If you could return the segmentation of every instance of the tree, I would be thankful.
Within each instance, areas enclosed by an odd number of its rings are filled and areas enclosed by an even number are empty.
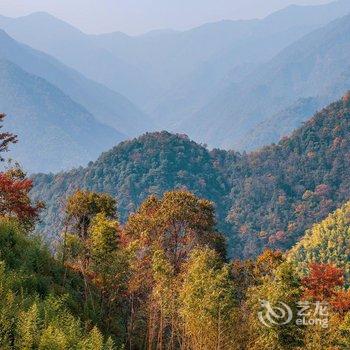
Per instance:
[[[249,330],[246,338],[247,348],[251,350],[260,349],[264,350],[273,349],[283,350],[294,349],[302,349],[304,334],[303,327],[296,325],[295,320],[298,311],[297,304],[301,300],[302,290],[300,280],[293,265],[287,262],[283,262],[273,271],[262,278],[259,284],[250,288],[247,294],[246,302],[241,309],[241,312],[246,312],[249,316],[242,319],[246,322],[245,327]],[[266,315],[267,310],[265,301],[272,307],[282,307],[284,311],[280,313],[281,318],[276,318],[277,324],[269,323],[269,319],[265,319],[268,326],[264,325],[258,316],[260,312],[263,319]],[[292,320],[288,318],[292,316]],[[280,323],[287,322],[284,324]]]
[[[101,213],[105,214],[108,219],[117,219],[116,206],[116,200],[108,194],[92,192],[85,190],[78,190],[67,199],[65,211],[66,216],[65,220],[66,224],[74,233],[83,238],[87,238],[88,230],[91,221],[97,214]]]
[[[39,215],[40,211],[43,207],[43,204],[39,202],[32,204],[29,193],[33,186],[32,180],[26,178],[24,173],[11,170],[7,172],[0,172],[0,216],[11,217],[17,218],[19,222],[30,228],[33,226]]]
[[[29,193],[33,186],[33,182],[29,179],[27,179],[25,173],[20,168],[16,167],[4,172],[0,172],[0,216],[7,217],[14,217],[22,224],[29,228],[33,227],[41,209],[43,208],[43,204],[38,202],[39,203],[32,204],[29,196]],[[8,132],[0,132],[0,161],[5,161],[1,153],[8,151],[9,145],[17,142],[17,136]],[[5,118],[5,114],[0,113],[0,131],[3,127],[3,123]]]
[[[348,290],[339,290],[337,291],[336,291],[332,299],[331,299],[330,303],[333,309],[334,310],[339,313],[343,314],[349,311],[350,311],[350,291]]]
[[[108,331],[119,334],[123,332],[120,318],[114,315],[123,315],[122,298],[125,294],[128,272],[128,256],[123,246],[122,239],[123,234],[117,218],[116,207],[116,200],[107,194],[78,190],[68,198],[66,208],[66,228],[62,248],[63,261],[68,267],[80,272],[84,280],[84,297],[85,305],[89,305],[90,301],[91,289],[97,288],[97,292],[100,296],[100,301],[98,307],[105,327]],[[92,306],[97,309],[97,304]]]
[[[343,270],[334,266],[327,264],[311,263],[309,267],[309,275],[302,279],[302,284],[304,288],[304,298],[319,301],[328,301],[335,296],[337,287],[342,287],[344,284],[344,274]]]
[[[350,291],[344,289],[345,281],[343,269],[337,267],[333,265],[327,264],[311,263],[309,267],[309,274],[302,281],[304,288],[304,298],[319,301],[325,301],[330,304],[335,312],[343,314],[350,311]]]
[[[113,316],[113,312],[120,312],[117,308],[121,302],[121,298],[126,294],[126,285],[128,277],[128,255],[123,246],[122,237],[123,234],[118,221],[108,219],[103,213],[99,213],[92,221],[89,228],[88,239],[85,246],[86,252],[90,259],[88,268],[90,272],[92,283],[98,287],[102,294],[102,300],[104,308],[106,311],[105,320],[111,323],[107,326],[111,327]]]
[[[236,342],[234,334],[236,328],[235,326],[236,302],[234,296],[234,291],[230,275],[229,267],[224,264],[216,252],[208,248],[195,250],[191,253],[190,258],[184,271],[184,281],[180,293],[180,314],[183,319],[184,339],[184,348],[208,350],[215,349],[225,350],[226,349],[233,349]]]
[[[283,254],[279,251],[275,251],[268,249],[266,249],[256,260],[256,274],[258,278],[261,278],[265,276],[273,274],[277,267],[284,262]]]
[[[165,344],[168,340],[172,344],[178,333],[178,326],[175,327],[176,311],[175,305],[177,301],[178,287],[181,283],[181,273],[193,250],[202,247],[216,248],[222,258],[225,251],[224,246],[225,241],[215,228],[215,216],[213,204],[206,200],[200,199],[190,192],[182,190],[178,190],[165,193],[162,198],[151,196],[143,203],[137,212],[129,217],[124,229],[129,248],[132,252],[131,266],[132,270],[129,286],[130,304],[129,331],[130,336],[129,345],[136,342],[143,343],[146,339],[136,339],[135,334],[147,334],[147,343]],[[169,309],[168,305],[173,305]]]
[[[246,295],[247,290],[252,287],[258,285],[263,282],[265,278],[269,276],[273,276],[277,267],[285,261],[282,253],[278,251],[274,251],[267,249],[255,260],[238,260],[231,262],[231,275],[232,273],[234,287],[237,299],[243,302]]]
[[[93,219],[90,225],[89,230],[89,248],[93,259],[99,262],[108,260],[108,257],[117,249],[120,242],[121,230],[119,226],[119,223],[115,220],[108,219],[104,213],[98,213]]]
[[[17,136],[8,132],[0,132],[0,161],[4,161],[4,159],[1,155],[3,152],[7,152],[8,150],[9,145],[12,144],[17,143]],[[5,114],[1,113],[0,114],[0,129],[4,128],[3,127],[3,123],[6,116]]]
[[[125,227],[126,234],[131,240],[139,242],[145,248],[154,245],[162,248],[176,272],[180,271],[181,264],[186,260],[190,252],[197,246],[208,246],[215,249],[224,257],[225,253],[225,241],[222,235],[216,231],[215,226],[216,225],[214,207],[210,201],[198,198],[193,194],[187,191],[179,190],[165,193],[161,199],[151,196],[143,203],[137,213],[130,216]]]
[[[349,105],[350,99],[350,91],[347,91],[342,98],[343,101],[345,106]]]

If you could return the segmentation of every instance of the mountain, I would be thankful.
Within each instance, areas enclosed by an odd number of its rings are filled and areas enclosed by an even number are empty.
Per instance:
[[[241,144],[246,143],[247,135],[259,124],[274,114],[289,107],[301,98],[315,97],[327,100],[338,98],[350,85],[349,68],[350,47],[349,43],[350,29],[350,16],[348,15],[329,24],[307,35],[282,51],[270,61],[260,66],[243,80],[235,83],[223,91],[204,108],[181,127],[186,131],[192,128],[191,134],[196,140],[205,141],[211,145],[217,145],[242,149]],[[197,125],[194,131],[192,125]]]
[[[60,203],[67,194],[80,187],[113,194],[118,200],[121,216],[123,221],[129,212],[133,212],[148,194],[160,194],[172,188],[185,187],[202,197],[212,200],[216,205],[220,228],[227,235],[231,256],[239,257],[254,257],[267,247],[274,249],[289,249],[311,225],[323,219],[330,213],[349,199],[350,179],[348,169],[350,165],[350,95],[341,100],[332,104],[318,113],[288,138],[285,138],[276,145],[271,145],[256,152],[239,154],[233,151],[214,150],[210,152],[181,134],[174,135],[166,132],[147,134],[131,141],[124,142],[102,156],[94,163],[85,168],[55,175],[40,174],[33,177],[35,185],[32,195],[36,199],[41,199],[47,202],[48,211],[43,219],[44,227],[57,227],[59,221]]]
[[[231,205],[227,218],[232,225],[232,238],[236,245],[235,250],[237,255],[250,256],[257,254],[267,247],[284,250],[292,247],[308,228],[325,218],[328,214],[348,201],[350,197],[350,176],[347,170],[350,165],[350,95],[347,94],[344,99],[334,103],[317,113],[306,123],[289,137],[285,138],[277,144],[265,147],[258,151],[241,155],[237,161],[228,160],[223,168],[226,169],[228,181],[232,189],[229,196]]]
[[[76,102],[83,106],[101,122],[110,126],[122,133],[128,136],[134,136],[153,128],[151,120],[126,98],[100,84],[86,78],[76,71],[62,64],[52,57],[29,47],[16,41],[7,35],[4,31],[0,30],[0,57],[8,60],[16,64],[29,73],[43,78],[63,91],[68,95]]]
[[[45,80],[34,75],[29,74],[16,65],[4,59],[0,59],[0,110],[7,113],[5,127],[18,135],[20,142],[14,147],[11,157],[19,161],[28,172],[48,171],[57,171],[88,163],[104,150],[109,148],[125,137],[113,129],[100,123],[85,109],[56,87]]]
[[[27,16],[0,21],[2,28],[12,37],[20,42],[24,43],[35,49],[42,51],[56,58],[63,63],[70,67],[75,69],[87,77],[105,85],[111,89],[129,98],[133,102],[146,99],[156,87],[148,85],[149,77],[145,76],[146,72],[115,56],[108,51],[96,45],[90,37],[69,24],[43,12],[38,12]]]
[[[306,34],[349,12],[350,4],[348,0],[340,0],[326,5],[310,6],[290,6],[261,20],[232,21],[228,20],[206,24],[190,30],[179,32],[166,30],[153,32],[134,37],[118,32],[99,35],[87,35],[68,24],[48,14],[36,13],[28,16],[0,21],[0,27],[17,40],[49,54],[88,77],[103,84],[127,97],[153,118],[158,129],[165,129],[176,132],[185,132],[197,141],[204,142],[214,146],[222,144],[215,139],[216,129],[220,135],[223,125],[232,125],[232,117],[234,110],[225,107],[232,101],[239,104],[242,97],[233,95],[219,101],[219,110],[215,101],[226,89],[231,90],[233,84],[241,86],[245,79],[255,73],[257,66],[267,62],[283,49]],[[196,119],[201,119],[206,125],[204,132],[195,129]],[[220,138],[226,145],[232,146],[233,141]],[[284,104],[281,109],[270,112],[270,116],[289,106]],[[219,119],[221,126],[210,123],[214,119]],[[247,130],[254,126],[247,121]],[[215,106],[211,110],[210,100]],[[230,112],[229,119],[224,113]]]
[[[346,1],[340,1],[317,6],[290,6],[274,13],[261,20],[247,21],[223,21],[218,23],[208,24],[184,33],[184,50],[179,49],[176,51],[184,54],[180,60],[186,60],[187,52],[191,52],[191,56],[198,57],[185,72],[184,76],[176,75],[182,79],[177,79],[169,89],[152,104],[147,106],[147,111],[161,122],[165,121],[169,124],[161,124],[161,126],[179,132],[185,132],[202,142],[206,142],[193,129],[191,116],[201,113],[203,108],[223,90],[231,85],[245,80],[247,73],[254,72],[257,65],[267,62],[282,50],[305,35],[350,11],[350,3]],[[196,42],[205,42],[205,48],[198,47],[199,55],[196,51]],[[212,51],[207,51],[209,46],[213,46]],[[165,61],[161,66],[169,64]],[[186,46],[188,40],[191,45]],[[177,52],[174,57],[179,58]],[[192,35],[193,42],[189,41]],[[172,67],[169,71],[175,71]],[[118,47],[120,52],[123,48]],[[210,143],[215,146],[219,144]]]
[[[56,216],[62,203],[60,199],[78,188],[84,188],[100,192],[109,192],[117,198],[119,211],[123,222],[129,213],[135,211],[145,198],[151,194],[162,195],[165,191],[177,188],[187,188],[195,193],[215,202],[218,206],[218,212],[223,222],[224,216],[224,203],[221,199],[228,191],[223,178],[212,162],[210,154],[207,149],[191,141],[184,135],[175,135],[165,132],[149,133],[130,141],[123,142],[108,152],[102,154],[97,161],[84,168],[75,169],[70,172],[53,175],[40,174],[34,177],[36,185],[32,196],[42,198],[48,205],[49,215],[43,218],[45,224],[52,224],[51,219],[58,220]]]
[[[311,229],[306,232],[304,237],[292,248],[288,254],[288,259],[297,263],[300,269],[306,269],[309,263],[315,262],[327,264],[333,264],[344,269],[347,274],[350,272],[350,254],[349,250],[350,238],[350,203],[348,202],[321,222],[314,225]]]
[[[223,50],[237,40],[250,33],[252,26],[256,21],[223,21],[216,23],[211,23],[183,32],[166,32],[161,35],[150,35],[148,34],[136,37],[125,36],[121,37],[119,33],[111,33],[102,35],[98,35],[93,37],[96,43],[121,58],[128,61],[137,66],[150,70],[162,86],[164,90],[171,87],[174,83],[184,78],[196,68],[198,64],[207,60],[214,54]]]

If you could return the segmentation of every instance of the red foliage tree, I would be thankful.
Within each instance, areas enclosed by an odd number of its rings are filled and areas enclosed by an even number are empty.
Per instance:
[[[328,301],[334,297],[337,292],[336,288],[344,286],[344,274],[343,270],[334,266],[327,264],[312,263],[309,267],[310,271],[308,276],[303,279],[302,282],[304,289],[304,298],[319,301]]]
[[[24,176],[26,175],[19,169],[15,168],[6,172],[0,172],[0,217],[14,217],[28,228],[32,227],[37,219],[40,211],[43,207],[43,203],[37,203],[33,205],[30,200],[29,193],[33,186],[32,181]],[[0,132],[0,161],[5,161],[1,154],[7,151],[10,144],[17,143],[17,136],[8,132]],[[4,120],[7,115],[0,113],[0,129],[2,129]]]
[[[334,310],[340,313],[344,313],[350,311],[350,292],[347,290],[348,291],[342,290],[336,292],[330,303]]]
[[[37,203],[33,205],[30,200],[29,193],[33,185],[31,180],[24,177],[22,173],[20,174],[10,171],[8,172],[0,172],[0,216],[7,217],[14,217],[27,226],[32,226],[38,217],[40,211],[43,207],[43,203]]]

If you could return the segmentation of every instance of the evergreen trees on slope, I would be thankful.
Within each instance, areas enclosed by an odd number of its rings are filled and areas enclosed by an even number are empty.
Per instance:
[[[43,218],[43,223],[58,231],[60,207],[65,197],[77,189],[82,188],[99,192],[106,192],[113,195],[117,199],[121,220],[125,221],[128,214],[135,211],[142,201],[152,194],[161,195],[166,191],[181,188],[185,188],[204,198],[212,201],[216,204],[220,222],[224,223],[226,208],[225,197],[229,189],[224,178],[213,162],[210,154],[207,149],[191,141],[184,135],[174,135],[167,132],[147,133],[137,139],[123,142],[108,152],[102,154],[98,160],[85,168],[81,168],[64,173],[44,175],[40,174],[34,176],[35,187],[32,193],[33,198],[40,198],[47,203],[48,211]]]
[[[350,202],[347,202],[346,204],[331,214],[325,219],[319,223],[315,224],[312,228],[306,231],[305,235],[291,250],[288,254],[289,260],[297,262],[300,269],[305,271],[308,265],[308,264],[316,262],[326,264],[333,264],[344,269],[349,276],[350,270]]]

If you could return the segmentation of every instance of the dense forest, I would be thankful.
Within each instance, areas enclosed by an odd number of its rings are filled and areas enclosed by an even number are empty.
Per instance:
[[[350,202],[347,202],[345,205],[338,209],[321,222],[316,224],[309,230],[308,229],[302,239],[288,253],[289,259],[297,261],[301,270],[305,271],[309,263],[314,262],[327,263],[331,263],[343,268],[347,275],[349,277],[350,269],[348,255],[349,257],[350,209]]]
[[[320,350],[348,349],[350,345],[350,300],[348,267],[350,253],[347,247],[349,224],[349,202],[322,221],[314,225],[294,248],[285,254],[277,250],[266,249],[253,260],[228,260],[225,236],[220,232],[213,202],[198,196],[182,187],[157,195],[149,194],[133,212],[125,216],[122,225],[119,220],[117,200],[110,194],[82,189],[75,189],[63,199],[59,239],[50,247],[34,232],[45,203],[31,200],[29,194],[34,184],[19,167],[15,166],[0,174],[0,339],[1,349],[81,350],[160,349],[213,350],[301,349]],[[347,98],[315,117],[305,128],[312,128],[315,124],[328,125],[324,119],[338,117],[342,120],[346,119]],[[209,156],[216,174],[225,174],[223,167],[228,161],[236,166],[246,155],[229,154],[217,150]],[[8,131],[0,134],[0,151],[2,155],[18,139]],[[261,312],[281,303],[288,309],[273,308],[268,318]],[[310,310],[302,324],[298,315],[302,307]],[[162,133],[156,137],[177,140],[178,136]],[[182,135],[181,140],[187,144],[192,143]],[[207,173],[206,180],[212,179],[213,173]],[[197,153],[206,149],[197,145]],[[201,184],[193,181],[194,189]],[[214,196],[219,192],[214,191],[207,194]],[[300,129],[291,138],[300,135]],[[123,145],[130,147],[136,142]]]
[[[229,221],[234,225],[233,233],[238,233],[246,256],[250,256],[268,246],[272,248],[289,249],[313,223],[322,220],[332,211],[346,202],[349,198],[350,179],[348,170],[350,165],[350,116],[349,93],[343,99],[330,105],[318,113],[302,127],[276,145],[268,146],[258,151],[242,156],[238,162],[228,161],[227,174],[232,189],[229,195],[231,206],[228,216]]]
[[[289,137],[284,138],[277,144],[265,147],[259,151],[241,154],[233,151],[215,150],[209,151],[203,146],[191,141],[184,135],[174,135],[167,132],[149,133],[137,139],[124,142],[110,151],[105,153],[95,162],[86,167],[54,175],[41,174],[34,176],[34,188],[31,194],[35,200],[42,200],[46,202],[47,208],[41,225],[48,236],[54,237],[62,219],[64,200],[66,196],[80,188],[111,194],[117,199],[121,222],[125,222],[129,214],[134,212],[150,194],[161,195],[166,191],[178,188],[188,190],[203,198],[213,201],[216,206],[218,226],[225,235],[229,246],[229,257],[253,257],[258,255],[267,247],[274,249],[289,249],[312,224],[323,219],[331,212],[346,202],[349,198],[350,179],[348,171],[350,164],[350,114],[349,95],[345,95],[343,99],[330,105],[318,113]]]
[[[42,221],[45,225],[44,229],[47,234],[57,233],[64,197],[80,188],[112,194],[117,200],[121,221],[124,222],[128,215],[136,210],[149,194],[160,195],[169,190],[180,188],[186,188],[194,193],[210,200],[217,204],[217,210],[223,223],[228,209],[224,199],[229,192],[229,187],[219,168],[214,163],[211,155],[206,148],[192,141],[185,135],[175,135],[165,132],[149,133],[136,139],[123,142],[109,152],[103,153],[96,162],[92,163],[86,168],[79,168],[66,173],[52,174],[39,174],[34,176],[35,187],[31,193],[34,199],[42,199],[47,205],[47,212]]]

